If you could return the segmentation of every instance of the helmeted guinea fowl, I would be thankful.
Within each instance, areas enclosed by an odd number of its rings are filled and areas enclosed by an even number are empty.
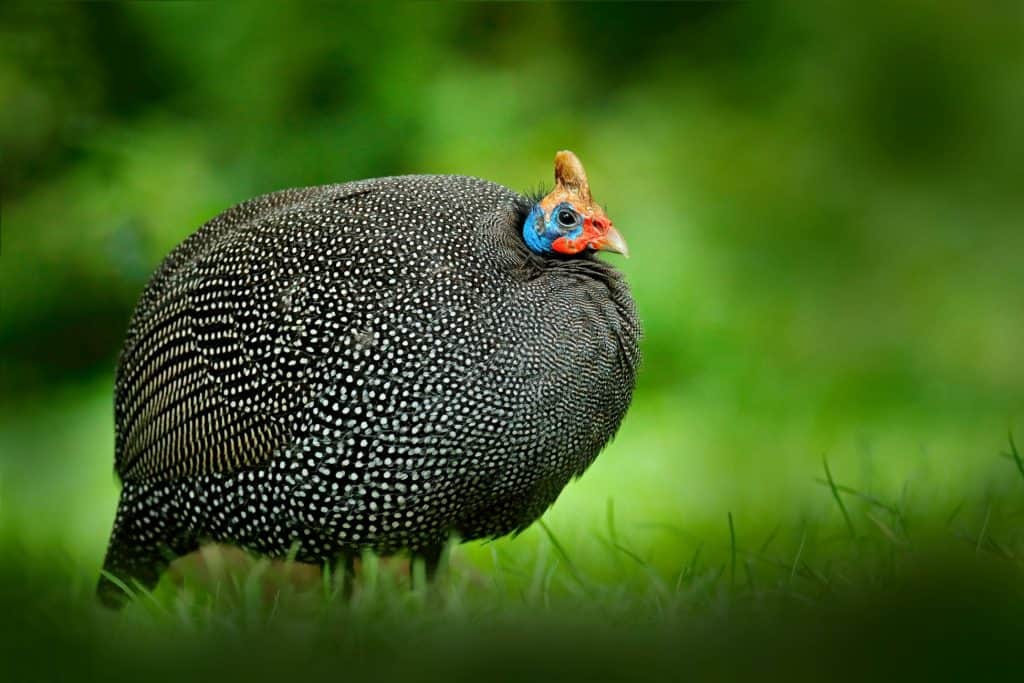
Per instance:
[[[524,529],[550,506],[570,479],[581,474],[615,433],[630,403],[638,362],[639,323],[628,287],[619,272],[593,256],[598,249],[626,253],[625,243],[591,195],[583,167],[570,151],[556,155],[554,191],[532,200],[486,180],[460,176],[403,176],[276,192],[238,205],[208,222],[173,251],[150,278],[131,320],[115,380],[116,469],[123,486],[98,592],[105,603],[119,605],[127,597],[110,577],[152,587],[171,557],[193,551],[201,540],[229,542],[272,557],[296,552],[298,561],[328,562],[369,549],[383,553],[408,550],[432,559],[452,532],[464,539],[499,536]]]

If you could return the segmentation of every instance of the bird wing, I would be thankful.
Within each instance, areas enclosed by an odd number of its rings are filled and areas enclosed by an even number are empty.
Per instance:
[[[313,296],[305,274],[296,274],[283,259],[296,236],[288,233],[295,207],[316,200],[318,190],[338,212],[347,194],[311,188],[279,192],[249,201],[212,220],[167,257],[143,293],[130,326],[116,381],[115,419],[117,424],[116,469],[123,480],[157,481],[200,473],[232,471],[265,462],[289,440],[288,418],[318,388],[312,378],[332,341],[328,317],[321,314],[322,298]]]

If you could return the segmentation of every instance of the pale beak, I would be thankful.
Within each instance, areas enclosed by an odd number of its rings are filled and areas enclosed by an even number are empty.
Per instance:
[[[608,225],[606,231],[598,237],[590,242],[588,245],[597,250],[618,253],[628,258],[629,254],[627,244],[621,235],[612,225]]]

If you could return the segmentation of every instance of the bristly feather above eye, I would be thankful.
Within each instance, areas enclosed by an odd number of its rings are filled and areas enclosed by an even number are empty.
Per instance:
[[[520,195],[515,204],[514,208],[516,215],[516,226],[522,226],[533,209],[547,193],[543,186],[539,186],[537,189],[528,191],[525,195]]]

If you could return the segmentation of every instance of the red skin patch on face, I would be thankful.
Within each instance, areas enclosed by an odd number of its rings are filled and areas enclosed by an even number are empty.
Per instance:
[[[596,248],[592,243],[599,241],[611,222],[605,217],[588,217],[584,219],[582,232],[578,237],[571,239],[567,237],[560,237],[552,242],[551,247],[556,252],[568,255],[578,254],[589,247]],[[595,226],[604,226],[602,230]]]
[[[572,240],[566,237],[559,237],[551,243],[551,247],[555,252],[568,255],[578,254],[586,246],[581,244],[581,240]]]

